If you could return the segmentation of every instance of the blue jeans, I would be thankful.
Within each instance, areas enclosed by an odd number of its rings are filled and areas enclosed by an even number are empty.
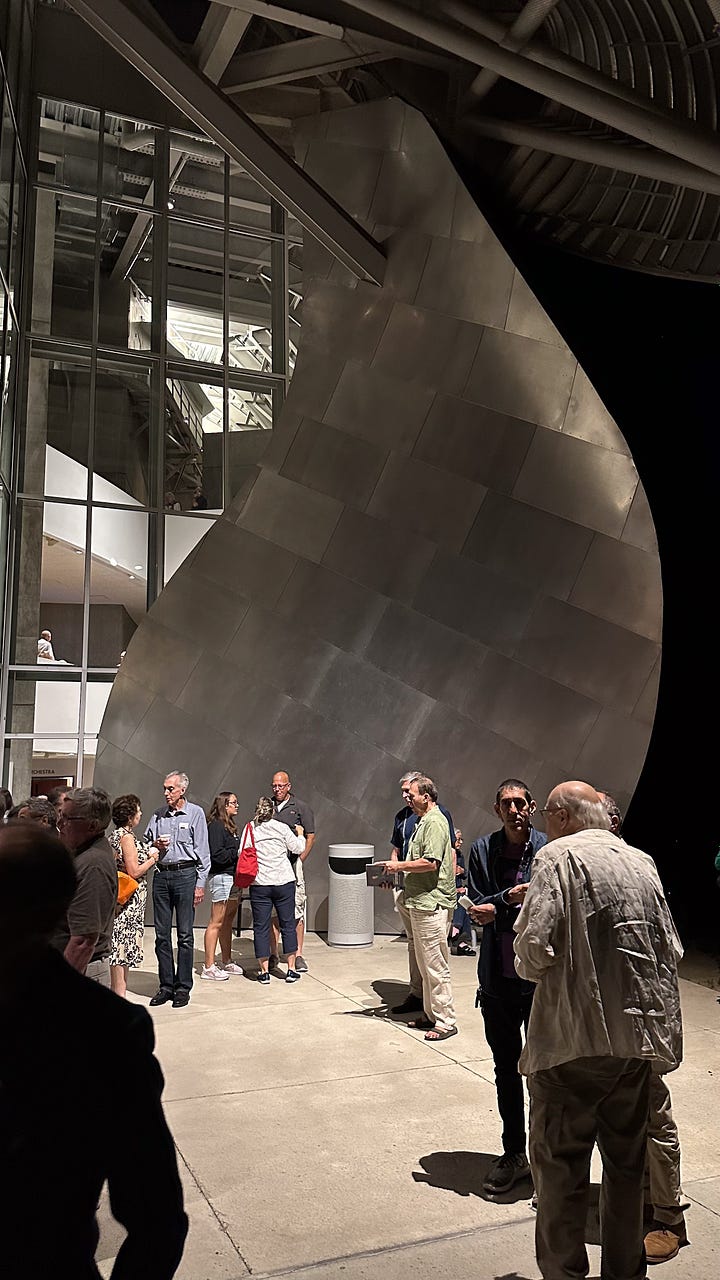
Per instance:
[[[295,918],[295,897],[296,881],[294,879],[283,885],[260,886],[254,883],[250,885],[249,894],[253,918],[254,948],[256,958],[266,959],[270,954],[270,921],[273,908],[276,910],[281,931],[284,955],[295,954],[297,950],[297,932]]]
[[[193,982],[194,934],[194,894],[197,883],[197,871],[193,866],[174,871],[155,871],[152,890],[155,926],[155,949],[158,965],[160,988],[165,991],[190,992]],[[171,934],[173,912],[175,913],[177,936],[177,971],[174,963]]]

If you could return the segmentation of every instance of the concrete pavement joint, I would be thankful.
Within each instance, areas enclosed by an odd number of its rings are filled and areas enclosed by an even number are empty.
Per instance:
[[[245,1274],[253,1273],[242,1252],[233,1239],[226,1225],[215,1209],[201,1181],[192,1168],[176,1142],[175,1146],[179,1157],[202,1197],[216,1221],[220,1230],[226,1238],[245,1268]]]
[[[434,1236],[399,1242],[317,1260],[312,1262],[265,1271],[251,1273],[258,1280],[273,1280],[277,1277],[303,1274],[321,1268],[327,1268],[358,1260],[375,1258],[387,1254],[394,1254],[413,1249],[433,1246],[475,1236],[482,1236],[526,1223],[534,1225],[535,1215],[531,1213],[526,1217],[515,1219],[510,1222],[497,1223],[444,1233]]]
[[[284,1084],[284,1089],[301,1089],[322,1084],[343,1084],[353,1080],[376,1079],[387,1076],[406,1075],[415,1072],[423,1072],[428,1070],[427,1064],[414,1067],[400,1067],[396,1070],[378,1071],[371,1071],[348,1076],[343,1075]],[[260,1093],[277,1091],[277,1084],[271,1086],[250,1088],[245,1090],[230,1090],[207,1094],[195,1094],[178,1098],[164,1099],[164,1106],[168,1107],[178,1103],[206,1100],[236,1096],[249,1096]],[[451,1065],[458,1066],[462,1064],[447,1060]],[[476,1079],[480,1078],[476,1073],[472,1073]],[[437,1063],[438,1068],[446,1064]]]

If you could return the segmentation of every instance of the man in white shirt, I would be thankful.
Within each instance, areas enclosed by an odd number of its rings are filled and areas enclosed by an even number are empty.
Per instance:
[[[515,929],[516,968],[521,977],[537,983],[525,1046],[518,1067],[527,1076],[531,1102],[529,1156],[538,1199],[535,1251],[544,1280],[580,1280],[589,1273],[584,1236],[592,1148],[597,1141],[604,1165],[600,1204],[603,1280],[644,1280],[646,1271],[643,1231],[643,1187],[651,1071],[666,1072],[678,1067],[682,1056],[682,1030],[677,973],[680,945],[653,860],[611,834],[609,817],[597,792],[585,782],[567,782],[552,790],[544,810],[549,843],[537,853],[533,875]]]
[[[52,644],[52,636],[50,630],[43,630],[37,642],[37,654],[38,660],[42,660],[54,662],[56,661]]]

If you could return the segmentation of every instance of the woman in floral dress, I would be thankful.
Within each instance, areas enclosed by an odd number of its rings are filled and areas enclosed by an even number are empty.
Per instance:
[[[123,906],[119,906],[113,927],[112,950],[109,960],[112,990],[120,996],[126,996],[127,968],[138,968],[142,965],[145,910],[147,898],[147,872],[156,865],[159,855],[157,844],[151,844],[137,837],[135,831],[142,818],[141,801],[135,794],[119,796],[113,803],[112,814],[116,829],[110,837],[110,843],[115,853],[118,868],[138,881],[138,887]]]

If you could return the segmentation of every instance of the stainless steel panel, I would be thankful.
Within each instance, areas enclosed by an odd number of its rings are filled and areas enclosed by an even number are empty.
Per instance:
[[[400,148],[407,125],[404,109],[398,110],[398,104],[389,98],[368,102],[362,113],[363,119],[359,122],[356,108],[352,106],[344,110],[334,110],[326,113],[327,126],[325,134],[329,141],[342,143],[350,149],[364,147],[386,151],[396,151]]]
[[[562,428],[569,400],[576,363],[570,353],[537,341],[494,329],[486,329],[464,393],[466,399],[507,414],[557,430]]]
[[[502,492],[510,492],[520,471],[536,429],[535,425],[454,397],[438,395],[434,401],[413,451],[413,455],[455,474]]]
[[[346,356],[368,364],[372,360],[393,308],[393,298],[373,286],[360,283],[353,292],[330,282],[316,282],[304,291],[302,334],[303,347],[308,346],[315,352],[333,355],[337,348],[338,332],[346,334]]]
[[[513,497],[613,537],[620,537],[638,482],[637,473],[631,460],[618,453],[549,431],[538,431],[533,439],[526,459],[513,490]]]
[[[236,664],[246,672],[248,680],[258,678],[295,698],[310,702],[328,667],[337,659],[339,651],[301,628],[294,620],[280,617],[275,613],[253,606],[226,653],[226,661]]]
[[[498,781],[509,776],[525,776],[534,768],[531,753],[521,746],[515,744],[463,717],[449,708],[437,705],[422,727],[408,750],[408,756],[420,761],[446,795],[448,784],[464,799],[476,805],[491,807]]]
[[[630,458],[630,451],[624,437],[610,414],[603,404],[584,371],[578,366],[563,428],[564,433],[625,455]]]
[[[295,565],[295,557],[288,554],[287,550],[234,525],[228,521],[218,521],[195,554],[192,564],[193,574],[202,576],[227,592],[234,592],[242,597],[270,606],[278,599]]]
[[[387,375],[374,368],[368,368],[355,361],[347,361],[336,390],[322,418],[326,423],[384,448],[410,452],[418,436],[435,394],[432,389]]]
[[[335,199],[350,216],[364,223],[368,220],[378,185],[383,154],[377,150],[355,146],[351,147],[323,140],[322,142],[311,141],[305,161],[305,169],[318,185],[332,190]]]
[[[209,725],[232,740],[260,753],[273,726],[290,697],[235,662],[218,660],[213,654],[206,654],[197,665],[176,701],[177,706],[197,721],[204,735],[204,725]]]
[[[622,808],[626,808],[632,792],[626,779],[638,777],[642,769],[647,751],[648,737],[646,725],[605,708],[601,713],[576,763],[578,778],[589,780],[593,786],[610,791]]]
[[[127,746],[128,753],[149,768],[156,769],[160,760],[164,777],[169,769],[182,768],[190,775],[192,795],[210,798],[214,793],[215,779],[224,773],[236,752],[237,746],[231,739],[206,725],[202,729],[203,751],[197,752],[198,729],[196,720],[165,699],[156,698]],[[161,794],[156,803],[163,803]]]
[[[302,622],[302,626],[342,649],[363,652],[387,606],[387,600],[341,574],[305,561],[299,561],[294,572],[277,605],[277,612],[288,619]]]
[[[337,386],[345,361],[336,355],[320,352],[316,353],[303,347],[299,354],[292,381],[293,394],[292,401],[288,406],[295,414],[321,420]]]
[[[342,515],[324,556],[323,563],[374,590],[403,602],[411,602],[420,581],[435,553],[434,545],[427,540],[385,520],[378,520],[349,508]]]
[[[340,725],[294,701],[283,713],[273,731],[265,754],[284,761],[283,767],[294,773],[298,794],[302,795],[297,779],[302,778],[338,804],[361,817],[360,800],[370,777],[382,759],[383,753]],[[310,742],[313,750],[307,749]]]
[[[518,582],[560,598],[567,598],[574,585],[593,537],[592,532],[585,527],[538,510],[531,505],[491,491],[486,496],[463,550],[464,554],[484,564],[499,574],[505,573]]]
[[[638,483],[622,534],[622,541],[642,549],[657,556],[657,538],[648,499],[642,484]]]
[[[375,231],[388,255],[388,262],[383,289],[383,293],[410,303],[414,302],[428,255],[432,244],[432,236],[409,227],[398,230]]]
[[[202,647],[221,656],[241,623],[249,607],[249,601],[232,591],[218,592],[217,586],[192,569],[188,569],[182,576],[171,580],[154,606],[152,612],[153,621],[166,627],[176,635],[185,636],[200,643]],[[212,619],[212,625],[208,627],[208,619]]]
[[[471,561],[439,552],[414,595],[413,608],[441,622],[454,615],[456,628],[491,648],[511,655],[524,632],[535,603],[537,592],[528,587],[519,588],[516,580],[506,574],[499,574]]]
[[[595,700],[600,704],[629,715],[640,696],[658,655],[658,644],[560,601],[544,597],[534,612],[515,654],[517,659]]]
[[[258,477],[238,522],[244,528],[299,555],[315,560],[321,559],[342,511],[342,504],[335,499],[311,490],[281,476],[263,470]]]
[[[656,556],[613,539],[596,534],[569,600],[570,603],[658,642],[661,638],[662,617],[656,603],[661,595],[660,567]]]
[[[450,236],[457,183],[456,176],[443,157],[438,143],[437,150],[423,150],[421,163],[414,151],[391,152],[384,155],[369,213],[370,223],[393,227],[411,226],[416,230],[435,236]]]
[[[195,643],[154,622],[153,617],[146,617],[136,631],[124,662],[129,665],[126,673],[155,694],[173,699],[185,683],[202,654],[202,641]]]
[[[449,394],[457,394],[461,392],[467,380],[483,332],[479,326],[439,314],[435,311],[398,302],[394,308],[380,340],[371,368],[392,377],[434,388]]]
[[[651,727],[654,721],[661,670],[661,661],[659,657],[633,710],[633,718]]]
[[[394,602],[389,605],[373,635],[364,656],[376,666],[402,679],[406,683],[459,710],[463,709],[470,688],[482,678],[481,671],[487,649],[458,630],[458,623],[464,612],[464,601],[457,601],[441,623]]]
[[[327,671],[313,698],[313,708],[331,720],[391,754],[402,758],[407,744],[412,741],[434,706],[432,699],[368,664],[350,655],[341,655]]]
[[[553,739],[561,741],[567,759],[574,759],[586,740],[597,719],[601,709],[598,703],[500,654],[491,652],[486,657],[479,680],[468,688],[464,710],[466,716],[484,725],[508,740],[521,744],[541,758],[547,748],[550,725]]]
[[[152,703],[155,694],[144,684],[120,671],[114,682],[111,704],[103,720],[103,738],[105,743],[109,743],[120,750],[124,749],[133,733]]]
[[[155,761],[149,765],[136,758],[127,749],[121,750],[110,743],[104,743],[101,757],[96,760],[94,785],[105,788],[112,797],[122,794],[134,794],[139,796],[146,818],[163,800],[162,786],[166,775],[164,758],[157,750]],[[167,767],[184,767],[173,760]]]
[[[415,531],[456,552],[460,551],[486,493],[485,488],[412,458],[408,459],[397,454],[391,454],[367,508],[368,514],[381,517],[392,511],[395,520],[402,522],[405,529]]]
[[[485,223],[485,236],[474,243],[462,240],[434,238],[421,280],[416,300],[417,304],[475,324],[505,327],[514,273],[513,265],[497,239]]]
[[[506,321],[502,327],[515,334],[547,343],[562,349],[566,349],[566,344],[547,313],[542,307],[517,269],[514,274],[512,289]]]
[[[385,448],[332,427],[309,419],[303,419],[302,425],[296,434],[281,471],[282,475],[310,488],[330,495],[350,505],[365,508],[374,490],[389,454]]]

